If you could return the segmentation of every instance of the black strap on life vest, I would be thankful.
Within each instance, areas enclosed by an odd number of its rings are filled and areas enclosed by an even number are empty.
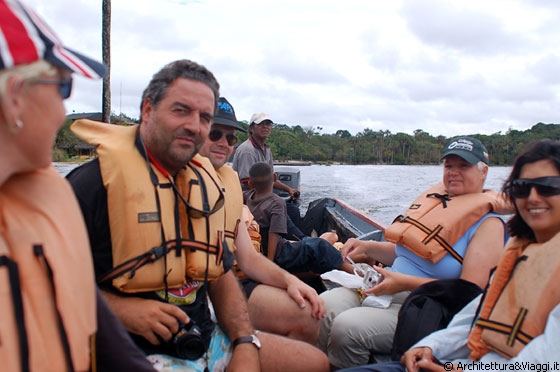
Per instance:
[[[70,351],[70,348],[68,338],[62,319],[60,312],[56,303],[56,287],[54,283],[54,276],[51,268],[45,255],[44,256],[43,246],[40,244],[34,244],[33,247],[33,252],[35,256],[42,260],[49,279],[49,281],[55,302],[54,302],[56,313],[60,336],[66,360],[67,368],[68,372],[74,372],[74,369]]]
[[[409,216],[400,215],[394,220],[403,223],[408,223],[417,228],[426,234],[426,237],[422,241],[423,244],[428,244],[431,240],[435,240],[442,247],[455,259],[461,264],[463,263],[463,259],[453,248],[446,240],[442,238],[439,234],[443,228],[440,224],[433,229],[431,229],[417,220]]]
[[[428,196],[426,197],[434,197],[440,200],[443,205],[443,208],[447,208],[447,201],[451,201],[451,199],[448,194],[431,193],[426,195]]]
[[[496,332],[504,334],[508,336],[507,343],[511,348],[516,340],[526,345],[534,338],[521,330],[521,327],[526,316],[528,311],[528,309],[522,307],[518,313],[514,322],[512,325],[505,324],[500,322],[493,321],[488,319],[479,319],[476,321],[476,325]]]
[[[144,253],[130,259],[118,265],[98,280],[98,285],[116,278],[130,271],[130,279],[135,275],[136,270],[145,265],[156,261],[164,257],[169,253],[176,250],[188,249],[192,251],[198,250],[212,254],[219,255],[223,248],[195,241],[185,239],[181,239],[178,248],[176,239],[167,242]]]
[[[442,238],[439,234],[443,228],[441,225],[437,225],[434,229],[431,229],[417,220],[409,216],[400,215],[394,220],[399,222],[408,223],[416,227],[425,233],[426,233],[426,237],[422,241],[423,244],[428,244],[431,240],[435,240],[437,242],[455,259],[461,264],[463,263],[463,259],[453,248],[446,240]],[[431,193],[426,195],[428,197],[434,197],[440,200],[443,206],[443,208],[447,208],[447,202],[452,200],[451,199],[448,194]]]
[[[28,340],[24,320],[24,311],[19,278],[19,272],[17,264],[7,256],[0,256],[0,267],[5,266],[8,271],[8,275],[14,310],[14,317],[16,321],[16,326],[18,331],[19,337],[20,363],[22,372],[29,372],[29,353]]]

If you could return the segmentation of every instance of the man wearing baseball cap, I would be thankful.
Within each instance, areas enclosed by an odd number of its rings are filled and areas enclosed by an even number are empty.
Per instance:
[[[261,112],[252,115],[249,125],[249,129],[250,137],[236,149],[233,160],[233,169],[237,171],[244,190],[248,189],[249,175],[249,170],[252,165],[258,162],[265,162],[273,166],[273,161],[272,152],[266,141],[271,133],[273,122],[269,115]],[[294,194],[298,191],[293,189],[279,181],[275,181],[274,188],[288,192],[295,200]]]
[[[269,115],[261,112],[253,114],[249,123],[249,138],[236,148],[234,155],[233,162],[233,168],[238,174],[243,190],[249,190],[248,182],[250,178],[249,170],[253,164],[260,162],[264,162],[274,167],[272,152],[270,148],[266,143],[266,139],[270,136],[273,122]],[[297,204],[287,201],[288,225],[288,230],[289,238],[298,240],[303,238],[304,235],[300,228],[301,220],[300,212]],[[274,183],[274,188],[288,193],[292,200],[297,200],[300,196],[299,191],[290,187],[277,179]]]
[[[296,277],[279,267],[275,263],[256,251],[251,243],[251,239],[242,218],[243,198],[237,175],[226,163],[232,153],[237,139],[235,131],[246,131],[237,121],[233,107],[224,97],[219,97],[218,109],[207,139],[199,153],[210,160],[215,169],[224,189],[226,217],[234,223],[226,229],[234,235],[236,261],[246,277],[240,281],[247,297],[249,314],[254,327],[260,330],[259,337],[263,345],[270,345],[276,350],[274,354],[260,354],[261,362],[267,365],[273,365],[280,370],[288,371],[297,369],[308,370],[318,367],[321,363],[328,364],[325,355],[313,346],[317,340],[320,319],[324,316],[324,306],[316,291]],[[286,335],[292,339],[287,339],[278,335]]]

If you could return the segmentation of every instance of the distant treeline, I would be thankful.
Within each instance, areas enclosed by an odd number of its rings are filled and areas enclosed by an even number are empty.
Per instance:
[[[273,151],[273,156],[276,161],[310,161],[316,163],[379,164],[415,165],[424,164],[438,164],[444,147],[451,137],[438,136],[434,137],[420,129],[414,131],[413,135],[399,132],[395,134],[388,130],[374,131],[367,128],[353,136],[346,130],[339,130],[333,134],[321,134],[322,127],[312,127],[290,126],[283,124],[274,124],[270,138],[267,142]],[[505,135],[500,132],[490,135],[460,133],[460,135],[469,135],[482,141],[489,151],[490,163],[494,165],[511,165],[517,155],[526,144],[542,138],[560,139],[560,124],[537,123],[530,129],[523,131],[510,129]],[[68,130],[69,120],[59,132],[55,148],[55,154],[63,153],[65,158],[75,157],[83,143]],[[247,138],[248,133],[238,132],[239,144]],[[241,125],[247,127],[247,121],[242,121]],[[131,122],[137,122],[137,120],[126,117]]]
[[[313,128],[305,129],[300,126],[275,125],[268,142],[273,152],[274,159],[279,161],[300,160],[321,163],[382,164],[416,165],[423,164],[438,164],[444,147],[452,137],[440,136],[434,137],[420,129],[416,130],[413,135],[402,133],[392,133],[388,130],[382,131],[375,131],[366,129],[353,137],[347,130],[339,130],[334,134],[320,134],[321,128]],[[469,134],[461,133],[479,139],[488,149],[491,165],[512,165],[516,155],[530,142],[543,138],[560,139],[560,124],[553,124],[537,123],[530,129],[523,131],[510,129],[506,134],[497,133],[490,135]],[[240,140],[244,140],[248,134],[239,133]]]

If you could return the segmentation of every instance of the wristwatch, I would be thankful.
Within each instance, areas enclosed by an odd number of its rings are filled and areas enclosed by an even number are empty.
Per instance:
[[[240,344],[247,343],[252,343],[258,349],[262,348],[261,347],[261,343],[256,334],[251,334],[251,335],[240,337],[233,341],[233,348]]]

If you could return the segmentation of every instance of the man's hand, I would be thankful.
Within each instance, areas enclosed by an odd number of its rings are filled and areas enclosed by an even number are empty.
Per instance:
[[[307,304],[306,299],[312,307],[312,312],[313,317],[319,320],[324,319],[326,312],[326,307],[323,300],[313,288],[303,282],[295,276],[290,277],[286,290],[289,296],[297,303],[299,307],[303,309]]]
[[[290,197],[292,200],[296,200],[300,198],[301,195],[299,190],[291,188],[289,190]]]
[[[125,328],[128,332],[142,336],[147,339],[150,343],[155,345],[160,344],[158,336],[165,341],[170,340],[173,334],[177,332],[179,328],[179,322],[188,323],[189,319],[187,315],[176,305],[165,303],[159,301],[134,297],[123,297],[103,291],[104,296],[106,300],[115,314],[123,324]]]

